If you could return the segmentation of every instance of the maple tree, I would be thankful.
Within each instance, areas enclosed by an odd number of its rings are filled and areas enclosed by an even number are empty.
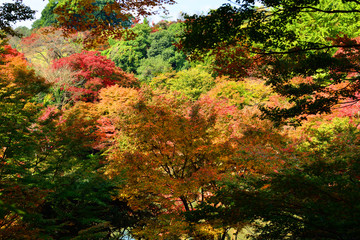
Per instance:
[[[113,124],[113,142],[109,156],[109,165],[107,169],[107,175],[114,177],[121,173],[125,174],[126,183],[123,189],[119,190],[119,199],[124,198],[128,200],[131,207],[135,209],[145,209],[155,216],[146,223],[148,227],[133,230],[134,234],[139,237],[143,236],[161,238],[180,236],[185,234],[194,235],[201,234],[201,230],[192,229],[183,220],[182,212],[193,210],[199,202],[205,201],[215,186],[215,181],[221,177],[221,172],[226,169],[227,163],[234,151],[234,146],[229,142],[231,133],[217,128],[221,125],[229,125],[230,116],[236,108],[224,105],[219,102],[204,99],[197,102],[192,102],[174,95],[152,93],[145,89],[139,92],[135,90],[114,86],[101,91],[98,107]]]
[[[98,93],[101,88],[118,84],[125,87],[138,87],[139,85],[138,81],[132,74],[126,73],[119,68],[115,66],[114,62],[101,55],[100,52],[92,51],[84,51],[80,53],[76,53],[64,58],[59,59],[53,62],[51,67],[55,70],[66,67],[74,72],[72,82],[64,81],[61,79],[54,80],[60,83],[60,90],[66,93],[70,93],[70,99],[73,101],[83,100],[84,101],[92,101],[97,100]]]

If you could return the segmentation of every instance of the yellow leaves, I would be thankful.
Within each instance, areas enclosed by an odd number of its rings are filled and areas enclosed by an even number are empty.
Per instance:
[[[202,236],[206,236],[208,239],[212,239],[219,235],[223,234],[224,230],[220,228],[217,229],[212,226],[212,225],[204,223],[201,223],[196,225],[196,232],[198,232],[198,234]]]

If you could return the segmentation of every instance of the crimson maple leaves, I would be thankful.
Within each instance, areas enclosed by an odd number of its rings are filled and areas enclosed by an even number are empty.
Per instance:
[[[57,71],[64,72],[69,69],[72,72],[70,80],[68,76],[61,76],[54,80],[64,93],[62,94],[70,94],[69,98],[73,101],[79,101],[79,100],[92,102],[98,99],[98,91],[102,88],[117,84],[126,87],[138,87],[139,83],[135,77],[132,74],[126,73],[119,68],[115,66],[114,62],[99,54],[99,52],[93,51],[84,51],[80,53],[76,53],[64,58],[59,59],[53,62],[52,68],[55,73]]]

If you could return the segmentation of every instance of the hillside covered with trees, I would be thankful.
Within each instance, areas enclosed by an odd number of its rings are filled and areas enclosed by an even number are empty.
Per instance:
[[[360,240],[360,2],[356,0],[297,0],[225,1],[222,6],[203,15],[184,15],[182,20],[151,23],[146,19],[169,4],[177,4],[172,0],[77,0],[49,0],[39,19],[35,21],[31,29],[25,27],[11,28],[15,22],[33,18],[35,12],[20,0],[4,2],[0,7],[0,240],[46,239],[227,240],[257,239],[322,240]]]

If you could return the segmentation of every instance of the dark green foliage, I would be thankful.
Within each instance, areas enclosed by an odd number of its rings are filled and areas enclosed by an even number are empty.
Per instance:
[[[29,218],[33,225],[33,227],[42,229],[40,235],[42,239],[109,239],[115,232],[119,236],[123,235],[125,230],[135,224],[138,218],[137,213],[133,212],[127,205],[127,203],[112,198],[116,191],[116,185],[120,186],[120,183],[116,183],[95,174],[86,174],[79,172],[75,172],[52,183],[55,191],[48,194],[43,204],[39,206],[40,210],[39,214]]]
[[[180,52],[176,51],[174,44],[176,43],[176,35],[174,34],[179,34],[180,32],[177,33],[172,31],[172,29],[180,30],[182,29],[170,28],[167,30],[161,30],[151,34],[149,38],[150,46],[147,51],[147,57],[149,58],[160,57],[171,65],[172,69],[179,71],[183,68],[186,60],[184,54]],[[175,25],[181,25],[179,24],[172,24]]]
[[[140,65],[137,70],[139,79],[143,81],[149,82],[151,79],[158,75],[162,73],[170,72],[172,69],[170,63],[164,60],[161,56],[159,56],[155,57],[145,58],[140,61]]]
[[[16,32],[11,28],[11,24],[12,24],[18,21],[22,21],[27,20],[34,19],[34,17],[35,11],[31,10],[28,6],[24,5],[21,1],[16,1],[12,3],[3,3],[0,7],[0,30],[6,33],[8,33],[12,35],[16,35]]]

